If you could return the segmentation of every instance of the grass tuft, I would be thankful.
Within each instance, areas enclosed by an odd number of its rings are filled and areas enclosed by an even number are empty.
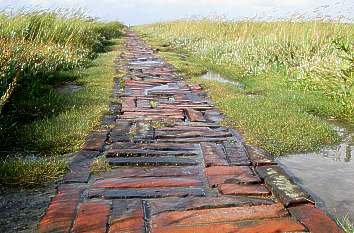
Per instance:
[[[92,164],[91,168],[91,172],[94,174],[96,174],[102,172],[111,171],[111,167],[108,162],[105,156],[99,156],[101,157],[97,157]]]
[[[0,184],[3,186],[13,187],[17,187],[21,186],[23,187],[32,188],[37,186],[46,184],[54,180],[59,178],[66,172],[67,166],[65,159],[56,157],[52,158],[18,158],[9,157],[0,160]]]

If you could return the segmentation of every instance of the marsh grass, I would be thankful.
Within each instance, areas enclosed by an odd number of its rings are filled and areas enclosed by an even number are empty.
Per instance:
[[[247,78],[239,79],[239,68],[228,65],[216,65],[208,63],[193,55],[185,56],[186,51],[177,49],[172,46],[162,46],[164,42],[155,37],[145,35],[145,39],[156,49],[164,48],[159,54],[174,66],[188,78],[186,82],[202,84],[219,109],[226,115],[226,119],[221,123],[226,126],[239,129],[248,143],[259,146],[269,151],[275,155],[280,155],[292,152],[313,150],[318,148],[324,144],[330,144],[336,142],[338,138],[335,132],[325,119],[320,118],[331,118],[342,113],[344,106],[340,103],[332,100],[318,92],[289,88],[289,83],[284,78],[285,73],[271,70],[258,75],[248,76]],[[240,89],[232,85],[206,80],[198,78],[208,70],[212,70],[221,74],[226,78],[232,80],[237,80],[243,83],[246,89]]]
[[[135,28],[142,33],[158,39],[164,44],[168,44],[179,50],[183,50],[199,59],[202,63],[227,70],[232,70],[235,78],[242,81],[252,77],[261,75],[270,71],[282,72],[282,78],[288,85],[288,89],[303,90],[317,92],[330,99],[343,105],[343,111],[334,117],[353,121],[354,109],[353,103],[354,61],[353,45],[354,35],[354,25],[349,23],[342,23],[322,20],[312,21],[277,21],[273,22],[251,21],[230,22],[221,20],[184,20],[166,23],[159,23]]]
[[[47,77],[59,72],[87,66],[92,58],[96,57],[98,52],[103,52],[106,45],[107,41],[122,34],[123,25],[117,22],[105,23],[88,17],[82,13],[57,9],[56,11],[38,10],[19,11],[11,14],[4,12],[0,12],[0,111],[3,110],[5,103],[11,100],[11,95],[15,92],[17,85],[23,84],[30,88],[26,90],[30,96],[32,91],[36,91],[36,87],[42,82],[46,81]]]

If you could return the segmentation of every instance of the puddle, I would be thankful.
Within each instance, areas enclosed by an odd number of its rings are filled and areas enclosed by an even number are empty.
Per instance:
[[[232,81],[225,78],[219,74],[211,71],[208,71],[207,73],[201,76],[202,79],[211,81],[215,81],[221,83],[227,84],[231,84],[241,89],[244,89],[244,85],[236,81]]]
[[[163,61],[158,59],[147,57],[145,58],[138,58],[130,62],[129,61],[129,65],[134,65],[143,66],[152,65],[150,66],[157,65],[163,65],[164,63]]]
[[[314,197],[319,207],[327,212],[334,217],[343,217],[348,214],[350,219],[354,222],[354,163],[353,159],[354,155],[354,129],[353,125],[344,125],[336,122],[335,128],[342,139],[340,144],[331,146],[327,146],[316,152],[297,154],[293,154],[286,156],[280,157],[276,160],[298,183]]]
[[[152,92],[167,91],[174,91],[179,89],[178,85],[174,83],[169,83],[171,84],[157,86],[152,88],[149,88],[145,90],[145,95],[149,95],[151,91]]]
[[[62,85],[55,88],[55,90],[56,90],[60,93],[72,93],[80,91],[83,87],[75,83],[66,83]]]

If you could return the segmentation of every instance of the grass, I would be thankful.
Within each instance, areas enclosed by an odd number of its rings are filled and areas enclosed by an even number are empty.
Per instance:
[[[65,159],[63,158],[30,158],[25,159],[21,158],[8,157],[8,158],[0,160],[0,184],[3,186],[20,187],[32,188],[37,186],[40,184],[44,185],[56,179],[64,174],[67,168]]]
[[[31,187],[45,184],[51,180],[58,178],[65,173],[66,167],[64,165],[66,160],[62,155],[69,152],[77,151],[87,135],[95,128],[99,126],[102,115],[108,111],[108,104],[110,97],[115,74],[113,67],[113,60],[121,53],[119,49],[122,43],[123,39],[118,39],[111,41],[112,45],[109,52],[99,54],[89,67],[61,73],[47,82],[41,87],[39,96],[31,96],[31,98],[25,94],[16,94],[16,101],[11,102],[8,107],[8,114],[2,118],[4,124],[9,122],[13,125],[4,137],[2,148],[9,150],[30,151],[46,157],[39,157],[37,160],[29,161],[25,159],[14,158],[10,155],[5,159],[1,160],[0,176],[5,178],[0,180],[1,185],[7,186],[20,185],[26,187]],[[83,87],[80,91],[72,93],[60,93],[54,88],[68,81],[73,82],[78,84]],[[41,172],[40,166],[46,166],[45,174]]]
[[[346,115],[348,108],[340,102],[318,91],[304,89],[294,85],[287,79],[285,70],[270,69],[258,74],[243,76],[237,65],[227,64],[214,64],[206,61],[192,52],[180,49],[173,43],[169,46],[160,34],[154,34],[153,29],[149,28],[153,25],[137,29],[153,47],[158,48],[161,56],[165,58],[188,77],[187,81],[193,83],[201,83],[207,90],[219,109],[227,116],[223,124],[229,127],[239,128],[248,143],[262,147],[275,155],[280,155],[293,152],[314,150],[325,144],[330,144],[337,141],[338,137],[333,129],[326,119],[345,119],[351,121]],[[223,74],[227,79],[242,82],[245,86],[244,90],[237,88],[232,85],[202,79],[198,77],[209,70]]]
[[[92,59],[100,52],[104,51],[105,46],[107,41],[122,34],[123,25],[117,22],[106,23],[95,20],[87,16],[80,12],[59,9],[55,11],[41,10],[24,10],[9,14],[4,11],[0,13],[0,113],[6,110],[6,103],[10,101],[13,93],[19,93],[19,89],[24,85],[28,88],[27,92],[30,96],[41,83],[46,81],[47,77],[59,72],[87,66]]]
[[[354,224],[350,221],[349,216],[346,216],[342,218],[337,220],[337,224],[343,229],[345,233],[354,233]]]
[[[91,172],[94,174],[96,174],[102,172],[110,171],[111,169],[111,167],[108,162],[105,156],[98,156],[100,157],[96,158],[92,164],[91,168]]]

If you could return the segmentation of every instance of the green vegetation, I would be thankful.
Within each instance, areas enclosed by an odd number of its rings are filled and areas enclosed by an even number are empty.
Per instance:
[[[2,99],[2,109],[0,117],[0,136],[1,142],[0,149],[6,157],[1,159],[0,174],[1,178],[0,185],[13,186],[21,185],[31,187],[45,183],[64,174],[66,167],[66,160],[62,155],[69,152],[77,151],[87,135],[95,128],[99,126],[102,115],[108,111],[108,104],[115,75],[113,67],[113,60],[119,55],[122,39],[112,39],[122,35],[123,26],[118,23],[102,23],[80,15],[61,14],[53,12],[46,13],[40,11],[36,12],[19,13],[14,16],[1,15],[0,20],[0,39],[6,40],[8,44],[0,44],[8,50],[0,50],[4,59],[0,61],[0,67]],[[68,84],[80,86],[79,91],[59,91],[60,87],[64,87]],[[27,159],[23,156],[29,153],[42,155],[36,159]],[[6,71],[8,61],[12,64],[13,73]],[[15,75],[15,82],[11,77],[10,73]],[[14,36],[9,38],[11,31]],[[46,169],[39,169],[45,165]],[[19,155],[14,158],[14,153]]]
[[[95,174],[102,172],[109,171],[111,171],[111,167],[108,162],[105,156],[98,156],[100,157],[96,158],[92,164],[91,168],[91,172]]]
[[[119,23],[102,23],[84,16],[83,14],[62,11],[52,12],[38,10],[36,11],[28,11],[18,12],[14,15],[0,14],[0,104],[0,111],[16,89],[16,85],[26,85],[30,94],[35,91],[39,83],[43,82],[50,76],[59,71],[69,70],[87,65],[90,60],[94,57],[96,52],[103,51],[107,40],[120,36],[123,25]]]
[[[354,73],[354,61],[353,48],[354,28],[352,24],[344,24],[318,21],[314,22],[242,22],[236,23],[205,20],[199,21],[180,21],[169,23],[147,25],[135,28],[139,33],[146,37],[149,43],[160,50],[160,54],[177,67],[177,69],[192,78],[190,82],[203,84],[218,107],[228,118],[223,122],[227,126],[238,128],[244,135],[248,143],[257,145],[277,155],[291,152],[313,150],[324,144],[334,143],[339,139],[327,120],[332,119],[354,122],[354,97],[353,93]],[[224,75],[226,78],[243,83],[246,89],[241,89],[229,84],[224,84],[214,81],[209,81],[198,78],[208,70],[212,70]]]
[[[344,231],[344,232],[349,233],[354,233],[354,225],[350,220],[348,215],[342,218],[343,219],[339,219],[338,218],[337,223]]]
[[[16,187],[21,186],[31,188],[39,185],[40,184],[45,184],[59,177],[65,173],[66,169],[66,163],[65,159],[61,158],[17,158],[9,157],[0,161],[0,184],[3,186],[9,186]]]

